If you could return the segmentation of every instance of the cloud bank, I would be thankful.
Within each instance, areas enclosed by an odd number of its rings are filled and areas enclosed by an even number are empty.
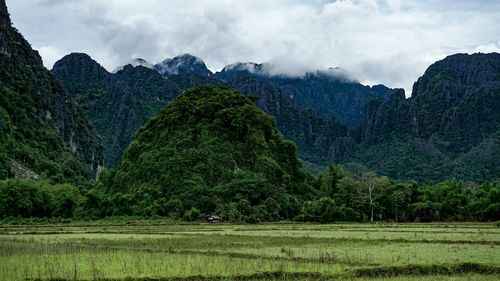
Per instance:
[[[275,70],[284,74],[297,75],[309,71],[339,67],[361,82],[370,85],[382,83],[388,86],[405,88],[409,96],[413,83],[431,63],[456,52],[500,52],[500,1],[434,0],[340,0],[336,1],[316,0],[252,0],[168,0],[6,0],[14,24],[41,54],[47,67],[51,68],[54,62],[69,52],[86,52],[110,70],[139,57],[154,63],[184,53],[190,53],[202,58],[213,72],[219,70],[226,65],[237,62],[271,62]]]

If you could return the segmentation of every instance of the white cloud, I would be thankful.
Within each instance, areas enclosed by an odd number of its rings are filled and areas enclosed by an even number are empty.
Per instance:
[[[34,49],[38,50],[39,53],[43,60],[45,66],[46,65],[52,65],[63,56],[66,55],[63,53],[55,47],[53,46],[40,46],[42,47],[33,46]]]
[[[227,64],[238,62],[272,62],[275,71],[296,75],[300,72],[339,67],[361,82],[372,84],[382,83],[388,86],[405,88],[408,96],[413,83],[431,63],[448,55],[459,52],[480,52],[500,51],[500,1],[488,1],[446,0],[442,1],[422,0],[405,1],[397,0],[340,0],[336,1],[318,0],[256,0],[252,1],[236,0],[141,0],[84,0],[76,1],[48,0],[6,0],[15,24],[33,45],[45,48],[40,50],[46,65],[50,67],[56,55],[77,51],[87,53],[110,70],[137,57],[142,57],[151,62],[158,62],[168,57],[188,53],[201,57],[212,70],[219,70]]]
[[[473,50],[473,52],[489,53],[493,52],[500,53],[500,41],[496,42],[492,42],[487,44],[476,46]]]

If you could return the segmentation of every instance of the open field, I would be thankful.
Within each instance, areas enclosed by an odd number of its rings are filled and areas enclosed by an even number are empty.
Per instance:
[[[0,225],[0,280],[226,280],[393,280],[397,281],[408,280],[500,280],[500,229],[493,224],[472,223],[468,224],[333,224],[327,225],[305,224],[220,225],[186,225],[157,221],[146,222],[137,221],[118,223],[85,223],[38,225]]]

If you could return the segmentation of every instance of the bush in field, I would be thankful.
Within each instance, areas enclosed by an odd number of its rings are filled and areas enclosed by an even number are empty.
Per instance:
[[[201,219],[202,215],[200,210],[194,207],[190,209],[190,210],[185,213],[184,218],[186,221],[193,222],[198,220]]]
[[[82,201],[82,197],[76,187],[68,184],[52,185],[46,182],[41,182],[29,180],[23,180],[9,179],[0,181],[0,218],[13,217],[21,217],[25,218],[32,217],[52,217],[73,218]]]

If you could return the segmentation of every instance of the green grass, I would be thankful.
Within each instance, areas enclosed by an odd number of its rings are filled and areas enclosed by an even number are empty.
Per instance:
[[[326,225],[306,224],[220,225],[195,224],[185,225],[159,221],[150,222],[58,224],[42,225],[0,225],[0,280],[119,280],[147,278],[151,280],[210,280],[226,279],[233,280],[314,280],[318,279],[359,280],[500,280],[500,229],[493,224],[339,224]]]

